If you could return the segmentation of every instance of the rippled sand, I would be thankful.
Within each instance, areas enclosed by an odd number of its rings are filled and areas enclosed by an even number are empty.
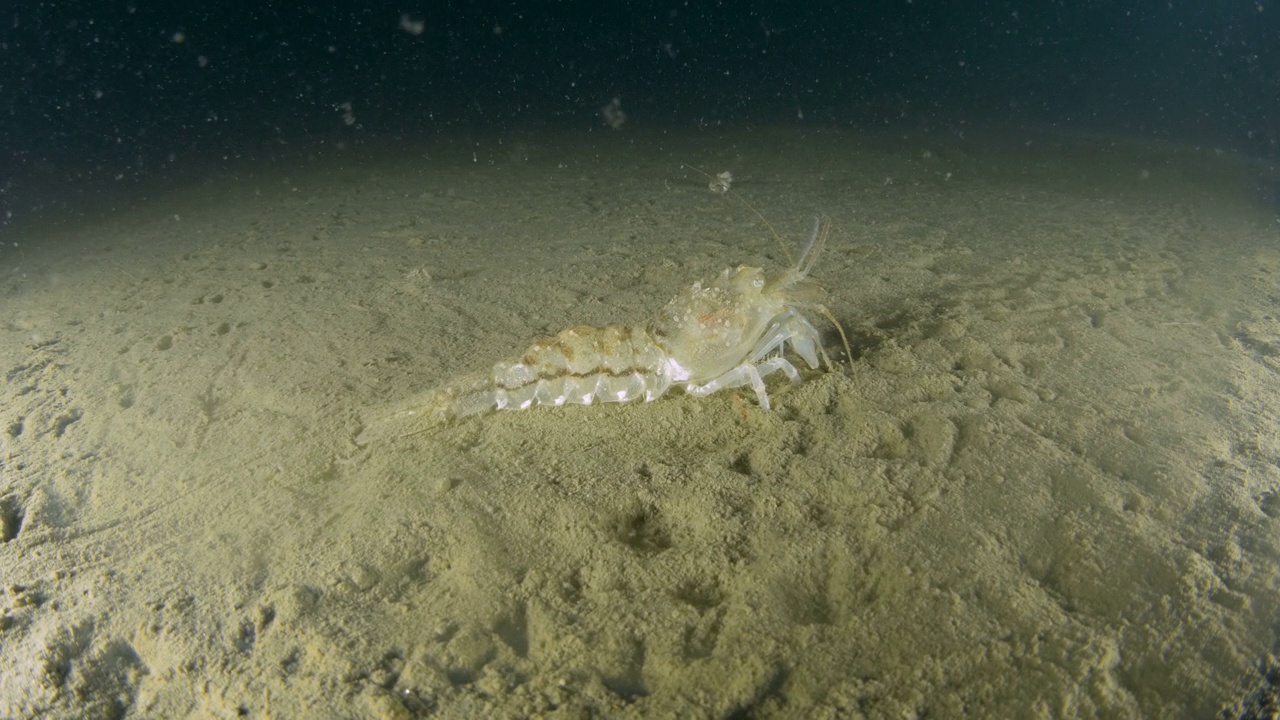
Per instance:
[[[645,716],[716,717],[1206,717],[1255,711],[1276,693],[1258,671],[1277,647],[1280,594],[1280,246],[1275,219],[1251,197],[1248,165],[1208,151],[1026,133],[937,137],[798,132],[651,134],[622,132],[549,137],[533,135],[333,151],[287,165],[247,165],[89,219],[8,231],[0,255],[0,714],[6,717]],[[739,263],[780,269],[786,258],[757,216],[680,164],[734,173],[734,187],[795,245],[820,211],[837,225],[817,277],[851,339],[854,357],[837,372],[770,382],[775,411],[761,412],[750,391],[636,404],[495,413],[432,429],[398,414],[450,377],[477,372],[568,325],[644,323],[680,288]]]

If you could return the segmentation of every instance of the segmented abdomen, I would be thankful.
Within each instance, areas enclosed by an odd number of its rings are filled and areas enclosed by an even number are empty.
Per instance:
[[[464,416],[492,409],[522,409],[537,405],[589,404],[596,402],[625,402],[636,399],[654,400],[666,392],[672,383],[673,364],[645,329],[634,327],[604,327],[575,326],[531,345],[519,360],[499,363],[494,368],[491,387],[470,389],[455,396],[451,402],[453,415]]]

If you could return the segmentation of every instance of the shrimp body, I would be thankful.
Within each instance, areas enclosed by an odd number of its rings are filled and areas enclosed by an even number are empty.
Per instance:
[[[684,376],[683,370],[655,341],[645,328],[624,326],[596,327],[576,326],[562,331],[555,336],[534,342],[517,361],[501,362],[494,366],[492,389],[469,398],[465,407],[459,407],[461,415],[488,409],[523,409],[536,405],[591,404],[595,402],[625,402],[641,398],[647,401],[658,398]]]
[[[491,375],[455,384],[436,393],[434,414],[441,418],[461,417],[493,409],[524,409],[539,405],[589,404],[600,402],[654,401],[675,386],[698,398],[729,387],[751,386],[764,410],[771,407],[762,377],[780,371],[794,382],[800,379],[798,370],[783,354],[788,346],[812,369],[819,368],[819,355],[830,368],[818,331],[800,312],[800,307],[820,307],[809,301],[820,290],[805,278],[826,237],[825,224],[819,221],[797,266],[770,278],[761,268],[742,266],[726,269],[708,283],[696,282],[670,300],[654,320],[644,326],[572,327],[531,344],[519,359],[496,364]]]

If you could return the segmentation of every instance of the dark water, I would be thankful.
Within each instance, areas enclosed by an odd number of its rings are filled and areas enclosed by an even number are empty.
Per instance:
[[[537,7],[515,2],[457,2],[355,7],[342,3],[217,3],[198,10],[129,0],[111,2],[23,2],[0,17],[0,195],[5,219],[74,212],[85,194],[137,192],[155,182],[201,176],[215,166],[243,159],[266,161],[300,149],[431,135],[465,144],[473,134],[551,129],[587,133],[640,128],[741,127],[759,123],[913,129],[959,137],[973,125],[1030,125],[1176,140],[1274,160],[1280,133],[1280,10],[1267,0],[1225,3],[1175,2],[1037,4],[1036,8],[996,2],[738,3],[639,2],[624,5],[572,2]],[[1260,180],[1259,201],[1276,203],[1274,172]]]

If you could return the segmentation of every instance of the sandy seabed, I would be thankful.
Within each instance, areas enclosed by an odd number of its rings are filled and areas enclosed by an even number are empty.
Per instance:
[[[0,264],[0,717],[1105,717],[1267,717],[1274,709],[1280,582],[1280,224],[1250,199],[1247,165],[1209,150],[1015,133],[967,138],[786,131],[649,135],[627,129],[572,137],[532,135],[333,151],[291,163],[241,167],[90,219],[8,232]],[[820,211],[837,227],[815,274],[853,346],[848,359],[833,329],[823,333],[838,370],[769,380],[774,411],[761,411],[749,390],[641,403],[492,413],[433,428],[406,416],[435,386],[518,354],[533,340],[574,324],[644,324],[681,288],[739,263],[781,271],[788,256],[741,199],[749,200],[795,249]],[[735,174],[734,195],[718,195],[682,163]]]

